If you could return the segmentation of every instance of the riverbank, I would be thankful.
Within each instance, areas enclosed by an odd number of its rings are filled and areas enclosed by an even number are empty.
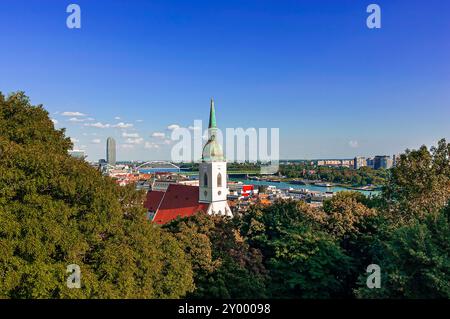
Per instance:
[[[284,183],[292,185],[309,186],[321,187],[326,188],[335,188],[335,187],[347,189],[347,190],[362,191],[372,192],[377,191],[381,191],[381,186],[367,185],[356,185],[358,186],[348,184],[325,182],[318,180],[306,180],[291,178],[276,178],[270,179],[262,178],[254,176],[250,176],[247,180],[256,181],[260,181],[276,183],[274,184]],[[304,186],[300,188],[305,188]]]
[[[335,185],[328,187],[320,186],[309,184],[304,185],[296,184],[292,184],[288,182],[280,181],[279,182],[259,180],[242,179],[238,178],[230,178],[231,181],[241,182],[247,184],[258,186],[258,185],[273,186],[280,189],[287,189],[291,188],[296,189],[307,189],[308,191],[323,192],[334,192],[332,193],[343,191],[357,191],[362,193],[367,196],[374,196],[380,194],[380,190],[367,190],[357,189]]]

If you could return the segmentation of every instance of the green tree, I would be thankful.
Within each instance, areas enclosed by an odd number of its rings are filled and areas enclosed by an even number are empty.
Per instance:
[[[338,244],[352,260],[353,267],[350,269],[343,295],[343,297],[354,297],[353,290],[358,287],[357,282],[362,270],[366,269],[367,266],[373,262],[373,257],[379,250],[379,242],[384,240],[386,237],[388,222],[382,215],[380,215],[378,210],[372,207],[377,205],[378,199],[374,200],[368,198],[361,193],[357,192],[339,192],[331,199],[324,202],[323,212],[314,212],[313,217],[322,225],[322,229],[333,236],[336,240]]]
[[[357,296],[365,298],[406,298],[410,299],[421,298],[450,298],[450,204],[436,215],[427,215],[424,220],[416,219],[411,223],[400,227],[390,234],[390,238],[378,244],[382,248],[374,255],[374,263],[380,264],[382,277],[380,289],[368,289],[365,285],[365,274],[360,277],[361,287],[356,290]]]
[[[165,228],[171,232],[179,240],[191,262],[194,273],[195,291],[188,297],[197,298],[261,298],[266,297],[266,289],[265,285],[266,271],[262,263],[262,257],[260,251],[250,247],[240,235],[234,221],[226,218],[200,213],[188,218],[178,219],[166,225]]]
[[[243,216],[241,223],[241,231],[244,237],[248,238],[250,245],[263,251],[264,263],[269,271],[270,278],[269,289],[272,297],[279,298],[325,298],[341,296],[344,292],[345,282],[351,267],[351,260],[339,246],[333,237],[320,229],[316,223],[304,212],[306,205],[289,202],[279,202],[269,207],[263,208],[255,207]]]
[[[323,210],[324,218],[322,218],[322,222],[328,233],[332,234],[343,240],[344,240],[361,233],[360,227],[364,223],[364,219],[376,215],[376,211],[368,207],[370,200],[360,192],[339,192],[329,200],[326,200],[323,205]],[[321,214],[314,213],[316,216]]]
[[[15,93],[6,98],[0,94],[0,298],[180,298],[193,289],[191,266],[177,241],[170,235],[146,221],[143,206],[144,194],[137,192],[131,187],[121,188],[83,161],[70,157],[67,152],[72,145],[69,139],[65,137],[64,130],[55,130],[47,112],[40,106],[32,106],[24,93]],[[66,285],[66,267],[70,264],[78,264],[81,269],[82,289],[69,289]]]
[[[400,158],[398,165],[392,169],[391,177],[383,192],[386,203],[386,210],[390,212],[393,218],[401,222],[407,222],[411,219],[437,213],[442,209],[450,198],[450,144],[446,143],[445,139],[441,139],[437,146],[428,150],[426,146],[422,146],[419,150],[407,150]]]

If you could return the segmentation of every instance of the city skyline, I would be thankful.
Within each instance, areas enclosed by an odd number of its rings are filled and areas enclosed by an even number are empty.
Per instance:
[[[8,43],[8,50],[0,51],[0,88],[4,94],[19,90],[24,90],[34,104],[43,104],[53,118],[57,128],[66,128],[76,149],[85,149],[89,161],[104,158],[106,139],[111,135],[117,142],[117,160],[170,160],[170,134],[175,127],[192,127],[195,120],[203,120],[204,130],[208,124],[204,115],[208,107],[208,98],[214,96],[221,119],[221,129],[231,127],[280,128],[280,159],[352,158],[358,156],[393,155],[424,144],[430,147],[441,138],[450,138],[447,119],[450,115],[449,62],[450,45],[445,36],[450,24],[441,13],[450,9],[450,4],[441,0],[424,3],[377,1],[382,10],[382,29],[370,31],[365,24],[367,3],[320,1],[288,2],[284,7],[277,6],[275,1],[249,1],[238,7],[234,1],[217,2],[196,1],[188,5],[180,1],[136,1],[132,3],[77,1],[82,11],[82,28],[74,31],[66,27],[66,3],[55,4],[49,1],[4,1],[9,4],[0,11],[0,28],[9,31],[0,34],[1,43]]]
[[[450,0],[411,1],[407,0],[190,0],[0,0],[0,192],[0,298],[18,305],[86,300],[146,300],[147,312],[160,311],[170,317],[279,317],[280,310],[292,312],[311,302],[312,309],[333,309],[337,299],[349,313],[347,303],[371,301],[378,311],[384,302],[424,300],[450,300],[450,40]]]

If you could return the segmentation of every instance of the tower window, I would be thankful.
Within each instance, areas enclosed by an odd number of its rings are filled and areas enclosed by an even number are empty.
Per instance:
[[[203,184],[204,186],[208,186],[208,177],[206,173],[205,172],[203,180]]]
[[[222,177],[221,173],[218,173],[217,178],[217,185],[218,187],[222,187]]]

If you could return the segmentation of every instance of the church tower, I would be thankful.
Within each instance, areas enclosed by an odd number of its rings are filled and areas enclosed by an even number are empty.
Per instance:
[[[202,160],[199,166],[199,202],[210,204],[207,213],[213,215],[222,215],[233,216],[227,202],[227,196],[228,192],[227,183],[227,164],[223,154],[222,148],[217,139],[217,129],[214,104],[213,98],[211,99],[209,124],[208,131],[208,140],[203,149],[202,156]]]

